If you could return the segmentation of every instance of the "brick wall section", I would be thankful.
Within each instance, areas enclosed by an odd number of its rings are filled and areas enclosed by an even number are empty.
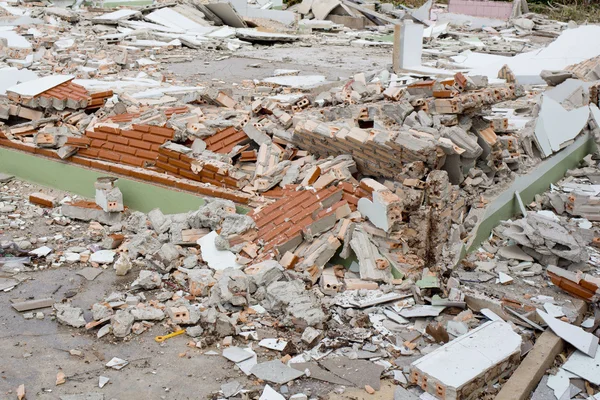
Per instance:
[[[275,246],[284,244],[302,234],[302,231],[318,220],[335,212],[336,209],[346,204],[346,200],[340,200],[329,206],[327,200],[331,200],[332,196],[339,196],[342,192],[341,188],[333,186],[315,191],[310,189],[288,195],[257,212],[253,212],[250,216],[255,220],[258,230],[257,240],[263,243],[262,253],[270,252]]]
[[[174,129],[148,125],[141,125],[133,124],[131,129],[124,129],[108,126],[99,125],[94,127],[94,131],[86,131],[86,137],[91,140],[89,148],[80,150],[78,154],[86,157],[116,162],[138,167],[143,167],[148,162],[155,163],[159,155],[158,151],[160,146],[174,137]]]
[[[209,183],[218,187],[224,187],[232,189],[239,189],[247,182],[241,182],[228,175],[228,171],[223,171],[209,164],[205,164],[202,170],[197,174],[193,172],[191,163],[194,159],[178,152],[161,147],[158,150],[158,160],[156,163],[156,167],[170,174],[176,175],[199,182]]]
[[[7,139],[0,139],[0,146],[53,159],[62,162],[69,162],[81,166],[147,182],[151,184],[163,186],[172,189],[174,188],[203,196],[222,198],[230,200],[240,204],[249,204],[251,196],[241,192],[189,180],[172,176],[141,168],[135,168],[130,166],[117,164],[113,162],[106,161],[84,157],[78,154],[69,158],[68,161],[61,160],[54,150],[40,148]]]
[[[55,98],[63,100],[72,99],[70,100],[78,101],[87,100],[91,98],[88,91],[82,86],[76,84],[71,81],[68,81],[52,88],[35,97],[46,98]]]
[[[443,153],[436,145],[408,137],[408,140],[415,144],[421,142],[423,148],[417,149],[412,149],[408,146],[392,138],[379,143],[374,136],[365,131],[363,137],[348,135],[348,129],[335,132],[324,132],[320,130],[308,128],[298,123],[291,139],[293,144],[319,157],[324,158],[346,154],[351,154],[360,171],[365,174],[395,179],[401,171],[405,163],[421,161],[432,168],[437,166]],[[398,136],[403,135],[399,132]]]
[[[242,131],[237,131],[235,128],[231,127],[216,133],[216,134],[204,140],[207,145],[207,150],[218,153],[227,154],[236,146],[248,143],[251,139]]]
[[[107,121],[111,121],[114,123],[131,123],[135,119],[141,116],[141,113],[126,113],[122,114],[119,114],[106,117],[101,121],[103,122]],[[187,106],[182,106],[180,107],[172,107],[162,110],[166,117],[169,118],[175,114],[184,114],[190,111]]]
[[[461,14],[480,17],[484,17],[497,19],[508,20],[512,14],[513,2],[492,1],[470,0],[449,0],[448,7],[448,11],[451,13]]]
[[[372,193],[366,185],[360,186],[356,186],[348,182],[339,182],[341,183],[337,186],[343,190],[342,199],[348,203],[352,211],[356,211],[358,202],[359,199],[365,197],[372,201]]]

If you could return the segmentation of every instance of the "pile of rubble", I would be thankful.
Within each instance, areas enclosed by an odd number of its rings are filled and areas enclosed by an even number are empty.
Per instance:
[[[68,300],[33,299],[12,303],[27,318],[39,317],[30,312],[52,305],[58,323],[125,340],[157,327],[170,333],[158,341],[186,333],[189,347],[205,350],[214,345],[245,374],[278,386],[265,388],[260,399],[281,399],[289,382],[306,377],[372,392],[379,390],[381,376],[395,380],[397,398],[483,398],[494,395],[532,347],[543,324],[577,348],[559,374],[546,379],[559,400],[572,393],[567,372],[599,386],[591,371],[598,341],[597,319],[576,328],[584,312],[574,303],[553,301],[551,284],[591,303],[598,301],[597,254],[597,163],[592,158],[522,212],[524,218],[503,222],[481,248],[460,261],[488,203],[515,179],[574,142],[600,138],[597,56],[587,50],[549,64],[547,72],[534,67],[564,50],[565,44],[597,32],[597,27],[570,28],[547,47],[521,38],[528,35],[555,36],[567,26],[528,13],[522,0],[513,3],[512,27],[452,28],[442,23],[445,13],[432,11],[430,3],[414,11],[337,1],[305,1],[296,6],[304,33],[248,28],[248,22],[270,20],[289,26],[296,20],[295,13],[236,2],[161,4],[103,12],[94,9],[83,12],[55,7],[1,5],[0,11],[11,28],[0,32],[1,61],[9,67],[0,70],[0,146],[195,194],[206,199],[196,211],[166,215],[157,208],[147,214],[126,209],[117,178],[99,178],[94,201],[35,192],[26,201],[9,190],[0,200],[0,229],[15,233],[13,240],[2,243],[0,267],[12,277],[0,281],[2,290],[9,291],[26,279],[25,272],[72,265],[89,281],[111,266],[117,276],[136,276],[127,288],[90,301],[91,318]],[[405,21],[401,29],[421,31],[402,40],[402,68],[376,68],[337,82],[291,70],[278,71],[277,76],[230,87],[188,85],[167,73],[161,61],[185,60],[200,49],[218,56],[248,46],[280,43],[292,47],[347,34],[355,45],[383,45],[400,17],[427,23],[429,28]],[[28,225],[16,208],[21,205],[70,234],[34,241],[16,234]],[[245,390],[240,383],[223,387],[221,397],[233,398]],[[255,345],[277,352],[274,360],[259,362]],[[376,33],[343,28],[369,20]],[[277,330],[277,337],[258,337],[265,327]],[[509,285],[518,289],[515,299],[502,291]],[[108,367],[123,368],[128,361],[116,359]],[[587,383],[587,394],[598,392]]]

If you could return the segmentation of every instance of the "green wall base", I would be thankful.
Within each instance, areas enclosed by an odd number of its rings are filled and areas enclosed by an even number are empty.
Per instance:
[[[484,215],[471,233],[471,238],[467,246],[467,251],[471,252],[490,236],[492,229],[502,221],[522,213],[514,193],[518,191],[523,202],[526,205],[533,201],[535,195],[545,192],[550,188],[550,184],[557,182],[564,177],[567,170],[576,168],[585,156],[596,150],[596,144],[591,135],[583,134],[570,145],[542,162],[526,175],[518,176],[511,185],[498,196],[486,207]]]
[[[52,160],[42,157],[0,147],[0,171],[40,185],[66,191],[88,198],[94,198],[95,194],[94,183],[99,176],[116,176],[107,172],[101,172],[75,165],[71,163]],[[170,189],[126,178],[119,176],[117,184],[123,194],[125,205],[132,209],[141,211],[146,213],[155,208],[160,208],[165,214],[185,212],[195,210],[205,204],[205,200],[201,197],[175,189]]]

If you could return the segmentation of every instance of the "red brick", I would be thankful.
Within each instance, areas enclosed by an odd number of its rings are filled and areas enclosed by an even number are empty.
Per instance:
[[[153,152],[145,150],[139,149],[137,149],[135,155],[138,157],[150,160],[156,160],[157,158],[157,154]]]
[[[176,187],[182,190],[184,190],[194,192],[196,191],[196,186],[187,182],[183,181],[177,181],[175,184]]]
[[[158,154],[158,160],[162,162],[167,163],[169,162],[170,158],[162,154]]]
[[[99,157],[105,159],[113,161],[120,161],[121,157],[121,155],[117,153],[103,149],[102,148],[99,152]]]
[[[107,140],[108,134],[103,132],[95,131],[86,131],[86,136],[89,138],[94,139]]]
[[[180,169],[189,170],[191,170],[191,165],[188,163],[184,162],[180,160],[174,159],[170,159],[168,163]]]
[[[182,176],[188,179],[200,182],[202,181],[202,178],[198,175],[186,170],[180,170],[179,173]]]
[[[91,139],[90,145],[91,147],[100,148],[102,147],[105,142],[104,140],[94,139],[92,141]]]
[[[151,144],[151,151],[158,152],[159,147],[161,147],[157,144]]]
[[[114,164],[116,165],[111,165],[109,169],[110,172],[127,176],[130,176],[131,174],[131,170],[125,167],[118,165]],[[122,158],[121,161],[123,161]]]
[[[170,172],[174,174],[178,174],[179,172],[178,168],[172,166],[168,164],[157,161],[156,164],[157,167],[163,170]]]
[[[94,157],[98,157],[99,151],[99,149],[89,148],[87,149],[82,149],[78,150],[78,154],[82,156],[96,158]]]
[[[155,126],[151,126],[150,129],[150,133],[155,134],[161,136],[165,138],[172,139],[174,134],[174,130],[170,128],[167,128]]]
[[[181,155],[181,153],[174,151],[168,149],[163,147],[159,147],[158,152],[161,154],[163,154],[169,158],[180,159]]]
[[[121,162],[125,163],[126,164],[139,167],[143,167],[144,165],[144,160],[134,156],[126,154],[122,154],[124,155],[121,155]]]
[[[115,143],[109,142],[104,142],[103,146],[102,144],[102,149],[108,150],[112,150],[114,147]]]
[[[132,130],[121,130],[121,135],[123,136],[131,139],[142,140],[144,135],[144,132]]]
[[[127,145],[129,144],[129,140],[128,138],[116,135],[108,135],[108,139],[107,140],[111,142],[116,143],[123,145]]]
[[[263,236],[262,235],[262,239],[268,242],[269,241],[285,231],[292,225],[290,222],[286,222],[282,224],[281,224],[268,232]]]
[[[133,139],[129,139],[129,145],[131,146],[145,150],[150,150],[151,148],[151,143],[146,142],[139,140]]]
[[[89,167],[91,163],[90,164],[90,160],[84,158],[79,156],[74,156],[69,159],[69,160],[74,163],[80,165],[86,166]]]
[[[157,135],[149,134],[145,134],[144,139],[145,141],[161,145],[166,142],[166,139],[163,137]]]
[[[149,132],[150,128],[150,126],[149,125],[145,125],[133,124],[132,127],[134,130],[144,132]]]
[[[113,134],[120,134],[120,129],[118,128],[108,126],[104,126],[100,125],[101,126],[95,126],[94,129],[95,131],[99,131],[108,133]]]
[[[91,167],[94,168],[106,171],[109,171],[109,165],[95,160],[91,160]]]
[[[115,144],[113,150],[122,154],[124,154],[135,155],[138,149],[131,147],[118,144]]]

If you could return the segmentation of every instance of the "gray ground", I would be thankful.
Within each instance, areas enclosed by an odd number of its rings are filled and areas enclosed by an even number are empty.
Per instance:
[[[215,54],[203,56],[201,53],[190,62],[169,64],[169,70],[180,78],[188,79],[193,77],[203,80],[221,80],[229,83],[236,82],[246,79],[262,79],[272,76],[275,69],[296,69],[301,71],[300,75],[319,74],[325,75],[329,80],[336,80],[349,77],[356,73],[366,71],[384,68],[392,62],[391,48],[364,48],[349,46],[279,47],[263,47],[258,48],[242,49],[235,52],[228,58],[221,60],[213,59]],[[258,63],[257,67],[250,66]]]
[[[103,393],[106,399],[197,399],[214,398],[210,395],[219,390],[222,384],[235,379],[249,389],[261,390],[264,385],[247,377],[221,355],[203,355],[212,349],[220,354],[220,341],[201,349],[188,346],[189,336],[183,335],[168,340],[161,344],[155,342],[154,337],[168,333],[169,329],[159,323],[140,335],[133,334],[125,340],[117,340],[111,334],[99,339],[95,336],[98,329],[78,329],[59,324],[54,318],[52,307],[33,311],[45,313],[43,319],[26,319],[11,306],[12,301],[52,297],[57,302],[70,298],[74,306],[83,308],[86,321],[92,321],[90,307],[114,291],[125,290],[138,275],[139,269],[135,268],[125,277],[117,277],[111,267],[106,269],[92,282],[75,273],[90,265],[76,264],[45,268],[47,263],[42,263],[36,268],[35,263],[18,276],[27,279],[8,292],[0,291],[0,399],[15,399],[17,386],[25,384],[28,399],[57,399],[66,394]],[[71,246],[85,246],[90,243],[88,224],[74,221],[66,226],[49,224],[50,216],[36,214],[40,209],[27,203],[29,193],[40,191],[51,193],[61,199],[68,194],[15,180],[5,185],[0,184],[0,203],[6,202],[18,195],[16,214],[26,222],[23,229],[2,228],[10,220],[5,213],[0,213],[0,242],[26,240],[34,242],[43,237],[53,238],[58,233],[65,238],[57,241],[51,239],[45,244],[59,252]],[[335,386],[308,379],[299,379],[289,386],[289,393],[308,392],[316,395],[330,393]],[[130,361],[128,366],[119,371],[106,368],[105,364],[115,356]],[[280,353],[258,348],[259,362],[281,357]],[[11,276],[12,269],[0,265],[0,280]],[[102,389],[98,388],[98,376],[110,377],[110,382]],[[56,386],[57,373],[62,370],[67,378],[66,383]],[[259,338],[278,336],[278,331],[259,331]],[[83,357],[70,355],[69,350],[81,350]],[[244,345],[237,336],[234,340],[235,345]],[[33,243],[32,248],[40,247],[42,243]]]

